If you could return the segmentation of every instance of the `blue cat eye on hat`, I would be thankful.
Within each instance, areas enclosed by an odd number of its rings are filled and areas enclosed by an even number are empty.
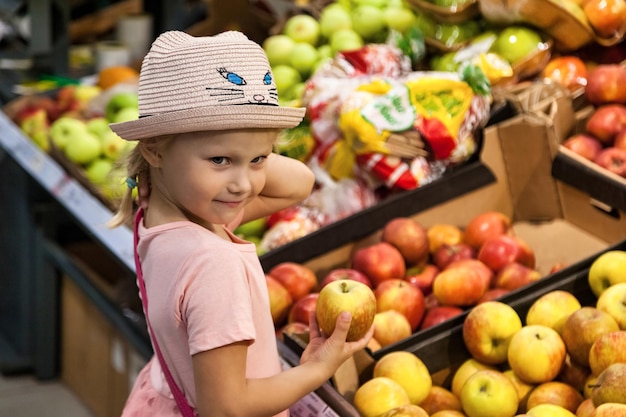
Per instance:
[[[276,86],[267,57],[261,46],[247,38],[244,34],[234,31],[225,32],[214,36],[194,37],[181,31],[167,31],[157,38],[144,58],[140,72],[138,94],[140,119],[110,124],[111,129],[126,140],[137,140],[169,134],[200,131],[254,128],[283,129],[297,126],[303,118],[306,110],[302,108],[279,106]]]

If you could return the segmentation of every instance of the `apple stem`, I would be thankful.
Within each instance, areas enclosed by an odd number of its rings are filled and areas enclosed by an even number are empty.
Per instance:
[[[343,293],[347,293],[349,292],[349,288],[347,283],[346,282],[342,282],[341,285],[341,289]]]

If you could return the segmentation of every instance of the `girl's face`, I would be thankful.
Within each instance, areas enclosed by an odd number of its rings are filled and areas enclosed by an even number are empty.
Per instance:
[[[187,215],[190,214],[205,222],[212,224],[225,224],[231,222],[246,205],[262,191],[266,180],[266,160],[277,137],[277,131],[263,129],[241,131],[198,132],[181,134],[160,152],[160,185],[158,190],[166,200]]]

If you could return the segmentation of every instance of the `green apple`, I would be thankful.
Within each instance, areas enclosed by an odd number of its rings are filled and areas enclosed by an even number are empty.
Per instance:
[[[479,370],[467,378],[461,390],[461,394],[460,399],[463,410],[468,417],[481,417],[485,416],[496,417],[512,417],[516,415],[518,410],[519,402],[518,392],[511,380],[500,371],[490,370]]]
[[[622,282],[626,282],[626,251],[618,250],[611,250],[603,253],[594,260],[589,270],[588,277],[588,281],[592,291],[597,298],[610,286]]]
[[[361,36],[356,32],[352,29],[342,29],[332,34],[329,42],[333,56],[339,52],[344,51],[350,51],[359,49],[363,46],[364,42]]]
[[[256,219],[240,225],[233,231],[237,235],[241,235],[248,240],[252,237],[259,237],[263,235],[267,228],[267,220],[264,216],[263,218]]]
[[[97,185],[101,185],[105,183],[107,177],[113,168],[113,163],[110,159],[106,158],[97,158],[87,165],[85,169],[86,176],[90,182]]]
[[[290,17],[285,23],[283,33],[297,42],[305,42],[313,45],[317,44],[320,34],[320,23],[313,17],[306,14],[298,14]]]
[[[301,99],[304,91],[306,87],[306,83],[304,82],[300,82],[295,84],[288,88],[283,98],[286,100],[297,100]]]
[[[321,35],[328,39],[335,32],[342,29],[348,29],[352,28],[352,19],[348,10],[338,3],[331,3],[322,9],[319,19],[320,29]]]
[[[503,29],[497,36],[491,47],[491,52],[496,53],[513,65],[519,62],[540,48],[543,42],[538,32],[530,28],[522,26],[510,26]]]
[[[356,7],[363,5],[373,6],[382,9],[387,6],[388,2],[388,0],[353,0],[353,6]]]
[[[90,119],[85,122],[87,129],[91,133],[92,133],[101,138],[107,133],[111,131],[109,124],[109,120],[104,117],[95,117]]]
[[[127,147],[127,142],[114,132],[110,130],[106,133],[99,139],[101,140],[102,152],[104,156],[112,160],[116,160],[126,153]]]
[[[272,72],[274,77],[279,97],[283,94],[286,94],[288,89],[294,85],[298,83],[302,82],[302,78],[298,70],[288,65],[279,65],[272,68]]]
[[[49,131],[50,137],[54,145],[60,150],[64,150],[69,142],[75,138],[89,133],[86,126],[85,122],[76,118],[68,116],[61,116],[52,123]]]
[[[370,5],[359,5],[354,8],[351,13],[352,25],[353,30],[359,34],[364,39],[369,40],[374,39],[384,33],[387,27],[384,16],[380,8]]]
[[[93,134],[88,132],[85,127],[83,132],[74,136],[74,135],[69,138],[65,146],[64,151],[65,155],[73,162],[80,165],[87,165],[101,155],[102,151],[102,146],[99,139]]]
[[[416,18],[414,13],[409,9],[405,7],[393,7],[389,6],[383,10],[383,16],[385,23],[389,29],[395,30],[401,33],[405,33],[409,28],[413,27],[416,23]]]
[[[292,50],[288,64],[297,70],[303,78],[308,78],[319,59],[319,55],[316,47],[308,43],[301,42],[297,42]]]
[[[137,108],[133,107],[127,107],[120,110],[113,116],[112,121],[114,123],[118,123],[125,122],[138,119],[139,117],[139,112]]]
[[[113,95],[109,100],[105,106],[105,116],[109,121],[114,122],[115,115],[121,110],[127,108],[133,108],[138,109],[138,97],[136,93],[132,92],[121,92]]]
[[[262,46],[268,58],[270,65],[273,66],[285,64],[289,64],[289,58],[296,43],[292,38],[284,34],[278,34],[267,37],[263,42]]]
[[[329,59],[333,57],[332,49],[330,45],[331,44],[323,44],[318,47],[318,55],[319,59],[318,62],[321,61]]]

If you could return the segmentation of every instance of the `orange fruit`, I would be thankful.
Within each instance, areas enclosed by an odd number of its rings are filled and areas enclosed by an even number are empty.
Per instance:
[[[101,69],[98,75],[98,86],[104,90],[109,88],[119,83],[140,77],[138,71],[131,67],[125,66],[112,66]]]

